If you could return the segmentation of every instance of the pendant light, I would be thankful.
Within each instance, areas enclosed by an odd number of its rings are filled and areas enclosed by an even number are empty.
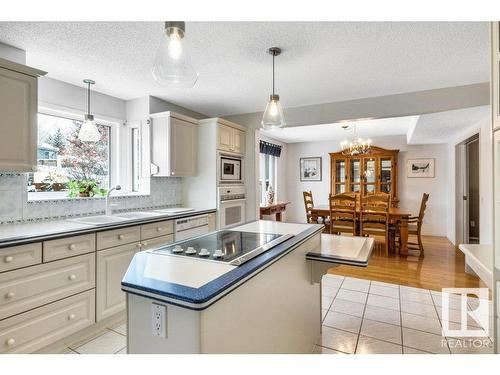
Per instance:
[[[83,122],[79,132],[78,137],[81,141],[86,142],[98,142],[101,138],[99,131],[95,122],[94,117],[91,113],[91,90],[90,86],[96,83],[94,81],[86,78],[83,82],[87,85],[87,114],[85,114]]]
[[[153,77],[159,84],[167,87],[190,88],[196,84],[198,78],[198,74],[192,66],[186,51],[185,38],[186,31],[185,26],[185,22],[175,21],[166,21],[164,28],[164,34],[151,71]]]
[[[277,47],[269,48],[268,53],[272,55],[273,66],[272,83],[272,94],[264,112],[263,117],[261,123],[263,128],[270,130],[280,128],[286,125],[281,104],[279,100],[279,95],[275,94],[275,65],[274,61],[275,57],[281,54],[281,49]]]

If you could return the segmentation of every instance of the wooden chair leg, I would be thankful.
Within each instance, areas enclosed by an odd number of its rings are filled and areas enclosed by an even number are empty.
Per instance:
[[[417,236],[418,241],[419,249],[421,253],[421,255],[424,255],[424,249],[421,237],[421,233],[419,232]]]

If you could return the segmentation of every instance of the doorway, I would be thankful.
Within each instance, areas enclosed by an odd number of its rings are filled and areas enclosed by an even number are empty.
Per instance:
[[[480,204],[479,181],[479,157],[480,153],[479,134],[477,134],[456,145],[456,184],[457,188],[456,193],[456,221],[457,243],[463,243],[478,244],[480,241]]]

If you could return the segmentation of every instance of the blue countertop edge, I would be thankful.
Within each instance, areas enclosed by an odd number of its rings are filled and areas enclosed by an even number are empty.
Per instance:
[[[71,230],[31,236],[29,233],[24,236],[11,237],[3,240],[0,239],[0,249],[6,247],[32,243],[47,240],[62,238],[77,235],[98,232],[108,230],[122,228],[150,223],[167,220],[175,220],[181,218],[213,213],[217,211],[214,207],[213,209],[206,209],[183,212],[172,215],[160,215],[148,218],[134,219],[118,222],[106,224],[102,224],[93,226],[89,225],[85,228]]]
[[[223,275],[198,288],[194,288],[176,284],[143,277],[145,264],[148,253],[139,253],[135,255],[122,281],[122,291],[180,306],[193,310],[201,310],[205,309],[228,293],[243,281],[247,280],[314,235],[322,231],[324,225],[311,224],[311,227],[295,236]]]

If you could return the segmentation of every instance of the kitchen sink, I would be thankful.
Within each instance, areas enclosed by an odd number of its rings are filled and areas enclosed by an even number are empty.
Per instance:
[[[143,219],[157,216],[161,216],[163,214],[156,212],[129,212],[125,213],[115,214],[113,216],[121,218],[132,219]]]
[[[93,216],[71,219],[67,220],[69,221],[76,222],[78,223],[92,225],[97,225],[110,224],[119,222],[123,222],[128,220],[131,218],[127,218],[115,216],[101,215],[97,215],[99,216]]]

